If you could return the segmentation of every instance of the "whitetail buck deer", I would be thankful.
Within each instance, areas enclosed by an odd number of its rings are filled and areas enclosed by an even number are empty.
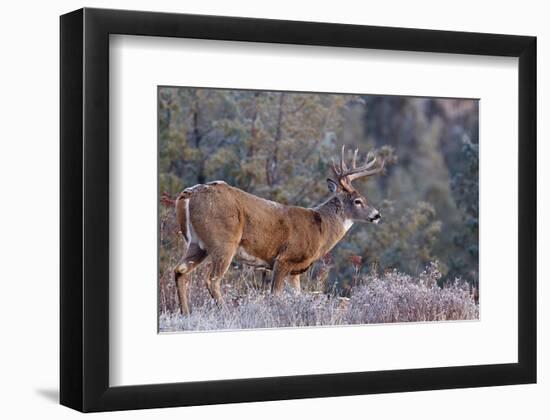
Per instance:
[[[345,150],[343,146],[339,168],[332,160],[332,168],[337,181],[327,179],[329,191],[333,194],[327,201],[313,208],[306,208],[281,204],[258,197],[231,186],[220,180],[188,188],[179,194],[175,204],[178,222],[187,243],[186,253],[174,270],[182,315],[189,314],[188,293],[190,273],[209,256],[213,265],[206,279],[206,285],[211,295],[219,305],[223,302],[220,287],[221,281],[233,258],[245,264],[272,270],[272,292],[278,293],[283,289],[285,278],[289,277],[292,284],[299,290],[299,274],[304,272],[314,263],[334,247],[344,236],[354,222],[369,222],[378,223],[381,219],[379,211],[369,205],[366,199],[352,185],[352,180],[377,174],[383,170],[384,163],[369,153],[363,166],[356,167],[358,150],[354,152],[351,168],[345,164]]]

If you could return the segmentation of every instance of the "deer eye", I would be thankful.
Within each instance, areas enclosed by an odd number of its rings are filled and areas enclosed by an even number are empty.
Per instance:
[[[360,206],[363,204],[361,199],[355,199],[354,202],[355,205]]]

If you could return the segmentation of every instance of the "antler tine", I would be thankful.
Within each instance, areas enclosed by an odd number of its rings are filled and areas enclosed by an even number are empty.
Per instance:
[[[383,158],[377,168],[371,169],[378,160],[376,156],[372,161],[355,171],[346,175],[349,182],[359,178],[364,177],[371,176],[381,172],[384,170],[385,161]]]
[[[359,151],[358,148],[354,150],[353,156],[351,164],[351,169],[348,168],[345,162],[345,145],[343,145],[341,150],[340,163],[340,168],[332,158],[332,169],[340,184],[344,189],[350,192],[354,190],[351,182],[356,179],[373,175],[382,172],[384,167],[385,162],[383,158],[377,168],[374,167],[378,163],[378,159],[372,152],[372,151],[367,154],[364,165],[357,167],[357,159]]]
[[[368,163],[369,159],[374,158],[375,158],[375,157],[372,152],[373,151],[369,151],[367,154],[365,162],[366,165]]]
[[[354,153],[352,161],[352,169],[356,169],[356,163],[358,154],[358,150],[357,147],[354,151]]]
[[[372,168],[377,162],[377,160],[376,156],[374,156],[372,152],[369,152],[366,157],[364,166],[356,167],[355,162],[351,170],[347,171],[344,175],[350,175],[368,170]],[[370,161],[368,159],[372,158]],[[355,157],[354,155],[354,159],[355,161]]]
[[[341,151],[341,167],[342,175],[346,173],[348,170],[347,166],[345,162],[345,145],[343,145]]]
[[[333,158],[331,161],[332,165],[332,169],[336,177],[340,177],[341,176],[341,172],[338,169],[334,160]]]

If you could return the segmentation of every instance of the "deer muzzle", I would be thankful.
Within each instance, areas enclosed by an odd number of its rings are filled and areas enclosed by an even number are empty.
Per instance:
[[[369,214],[368,218],[370,222],[377,224],[380,222],[381,222],[381,216],[378,210],[374,210]]]

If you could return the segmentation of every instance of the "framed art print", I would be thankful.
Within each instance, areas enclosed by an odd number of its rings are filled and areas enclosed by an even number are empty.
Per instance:
[[[61,16],[61,403],[84,412],[530,383],[536,381],[536,47],[535,37],[96,9],[83,9]]]

